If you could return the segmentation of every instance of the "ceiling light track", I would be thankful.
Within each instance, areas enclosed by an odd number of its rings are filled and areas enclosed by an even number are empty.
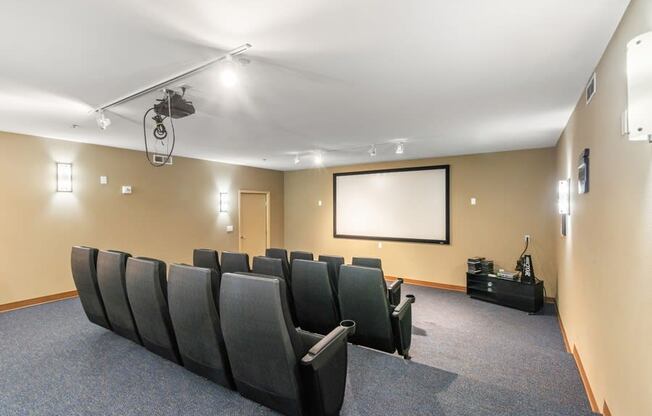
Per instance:
[[[165,89],[165,87],[189,76],[193,75],[206,69],[216,63],[226,60],[230,60],[235,56],[242,54],[252,47],[250,43],[246,43],[231,50],[226,53],[194,67],[181,73],[175,75],[169,78],[152,85],[144,88],[95,108],[94,112],[100,112],[110,108],[124,103],[154,91],[159,91]]]
[[[294,161],[295,166],[296,165],[302,162],[303,157],[312,156],[316,165],[322,165],[326,154],[349,153],[363,150],[361,146],[327,150],[319,150],[304,152],[299,152],[293,153]],[[405,151],[405,147],[408,139],[398,139],[394,140],[373,144],[368,147],[366,151],[369,156],[373,158],[377,156],[378,152],[378,148],[386,148],[390,146],[394,147],[393,153],[397,155],[403,155]]]

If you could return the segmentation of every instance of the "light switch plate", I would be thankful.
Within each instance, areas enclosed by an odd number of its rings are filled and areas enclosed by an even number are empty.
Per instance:
[[[132,187],[129,185],[125,185],[127,186],[122,186],[122,194],[132,194]]]
[[[100,184],[104,185],[108,184],[108,177],[106,176],[100,176]]]
[[[318,202],[318,206],[322,207],[321,206],[323,205],[322,200],[319,200]]]
[[[234,226],[232,225],[227,225],[226,228],[226,232],[229,233],[233,232],[234,230]]]

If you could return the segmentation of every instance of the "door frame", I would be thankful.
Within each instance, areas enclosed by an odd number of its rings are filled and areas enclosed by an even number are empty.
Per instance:
[[[242,194],[261,194],[265,195],[266,215],[266,248],[270,248],[271,244],[270,243],[271,239],[270,236],[271,232],[270,223],[270,191],[239,190],[238,193],[238,252],[242,252],[241,224],[241,198]]]

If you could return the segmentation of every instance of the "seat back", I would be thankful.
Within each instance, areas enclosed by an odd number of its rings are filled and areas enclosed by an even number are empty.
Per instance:
[[[287,302],[285,282],[279,278],[273,278],[251,275],[225,273],[222,278],[220,297],[220,314],[224,338],[236,386],[239,392],[246,397],[287,415],[302,415],[301,389],[299,361],[306,349],[292,323]]]
[[[195,249],[193,252],[193,266],[197,267],[210,269],[215,271],[213,278],[213,283],[212,287],[213,291],[213,297],[217,300],[219,296],[221,270],[219,262],[218,252],[216,250],[208,249]]]
[[[284,270],[282,264],[282,260],[276,258],[272,258],[263,256],[255,256],[253,259],[253,263],[252,272],[258,274],[270,276],[278,277],[286,281]]]
[[[292,291],[296,315],[299,326],[305,330],[322,334],[327,334],[339,325],[340,321],[336,296],[332,289],[328,273],[328,265],[324,262],[301,260],[294,260],[292,264]]]
[[[181,363],[176,340],[169,313],[166,274],[166,264],[160,260],[136,257],[127,259],[126,276],[126,282],[128,298],[139,333],[144,346],[149,350],[176,363]]]
[[[104,303],[107,316],[112,328],[115,333],[133,341],[139,344],[142,344],[138,330],[134,319],[132,310],[128,300],[126,282],[126,264],[131,255],[123,252],[110,250],[108,251],[99,251],[97,259],[97,273],[98,283]]]
[[[335,294],[337,294],[339,289],[339,272],[340,266],[344,264],[344,258],[340,256],[336,256],[320,255],[318,261],[327,263],[328,269],[329,278],[331,283],[332,288]]]
[[[104,303],[102,298],[97,279],[97,262],[98,250],[95,248],[80,246],[73,246],[71,252],[71,269],[73,278],[83,309],[90,321],[107,329],[112,329],[107,316]]]
[[[198,267],[212,269],[216,271],[218,275],[221,274],[221,270],[219,260],[218,253],[216,250],[208,249],[193,249],[193,266]]]
[[[183,365],[191,371],[228,388],[234,388],[230,367],[222,334],[218,312],[219,299],[214,297],[214,287],[220,278],[215,269],[203,268],[174,264],[170,268],[168,280],[169,311]]]
[[[294,260],[306,260],[313,261],[314,259],[313,253],[304,251],[292,251],[290,254],[290,261],[289,259],[290,266],[290,270],[292,269]]]
[[[222,273],[243,273],[250,272],[249,260],[249,256],[245,253],[240,253],[230,252],[222,251],[221,265]]]
[[[280,259],[282,263],[283,272],[287,282],[291,285],[290,265],[288,261],[288,257],[287,250],[278,248],[267,248],[266,251],[265,256],[271,258]]]
[[[350,340],[354,343],[391,353],[395,351],[390,315],[390,310],[383,275],[380,269],[348,265],[344,265],[340,267],[339,284],[339,299],[341,319],[352,320],[356,323],[356,333]]]
[[[353,257],[352,260],[352,265],[357,266],[373,268],[377,268],[381,270],[382,270],[382,264],[381,259],[377,258],[361,257]]]

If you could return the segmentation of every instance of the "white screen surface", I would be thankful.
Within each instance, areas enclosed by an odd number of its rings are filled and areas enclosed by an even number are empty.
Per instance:
[[[350,174],[335,174],[334,180],[335,192],[335,237],[344,237],[448,243],[448,203],[447,199],[448,167],[420,168],[416,170],[365,172]]]

